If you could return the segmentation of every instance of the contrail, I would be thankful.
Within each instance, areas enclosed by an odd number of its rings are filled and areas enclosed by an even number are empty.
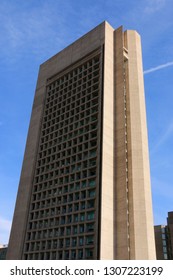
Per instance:
[[[144,73],[143,71],[144,75],[149,73],[154,72],[167,67],[172,66],[173,66],[173,61],[171,62],[170,62],[160,65],[156,67],[152,68],[149,69],[144,71]]]

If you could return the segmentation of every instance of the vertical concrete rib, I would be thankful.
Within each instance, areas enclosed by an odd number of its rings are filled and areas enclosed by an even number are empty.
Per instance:
[[[126,148],[126,126],[125,114],[124,77],[124,72],[123,39],[123,31],[121,27],[114,31],[114,41],[115,45],[114,50],[114,58],[115,66],[114,70],[115,76],[115,88],[114,127],[115,139],[114,143],[115,147],[114,149],[115,159],[114,163],[115,165],[114,169],[115,175],[114,187],[115,193],[115,242],[115,259],[129,259],[129,244],[128,236],[129,238],[128,227],[128,209],[127,186],[127,179],[128,181],[126,170],[127,161]]]
[[[129,203],[130,225],[130,245],[131,259],[155,259],[155,251],[153,222],[151,197],[150,176],[149,166],[148,143],[146,117],[144,91],[143,78],[142,61],[140,37],[136,31],[125,31],[125,45],[128,50],[128,71],[127,75],[128,79],[127,86],[127,111],[128,125],[127,129],[128,143],[128,167],[129,173]]]
[[[100,255],[100,259],[113,259],[113,245],[114,241],[113,226],[113,203],[114,205],[113,196],[113,159],[114,155],[113,150],[113,102],[114,82],[113,64],[114,66],[113,57],[114,51],[113,47],[114,43],[114,29],[107,23],[105,23],[105,40],[104,63],[104,83],[103,88],[104,92],[103,119],[103,126],[102,161],[102,182],[101,205],[101,234]]]

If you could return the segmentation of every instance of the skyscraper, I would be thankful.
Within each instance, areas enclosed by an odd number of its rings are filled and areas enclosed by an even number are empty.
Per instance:
[[[123,32],[122,27],[115,30],[106,22],[104,22],[44,63],[40,67],[28,135],[16,204],[13,221],[7,258],[11,259],[155,259],[155,252],[150,181],[147,133],[140,38],[136,31],[129,31]]]

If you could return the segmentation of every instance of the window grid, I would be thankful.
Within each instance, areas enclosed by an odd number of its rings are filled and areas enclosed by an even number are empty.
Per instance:
[[[96,206],[97,200],[96,196],[98,171],[98,131],[100,124],[98,116],[99,112],[99,106],[101,70],[101,59],[99,54],[59,78],[47,86],[47,92],[41,132],[40,141],[33,186],[31,206],[29,214],[29,225],[26,235],[24,253],[24,259],[94,259],[94,244],[96,241],[96,228],[95,224],[96,214]]]

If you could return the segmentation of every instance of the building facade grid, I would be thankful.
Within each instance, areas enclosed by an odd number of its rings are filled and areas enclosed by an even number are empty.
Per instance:
[[[98,136],[101,119],[98,115],[101,93],[101,55],[99,53],[82,64],[51,82],[48,83],[40,137],[36,167],[36,171],[34,176],[33,189],[29,214],[23,257],[25,259],[90,259],[97,258],[97,253],[95,244],[97,239],[97,228],[96,221],[98,217],[98,207],[97,196],[99,180],[98,179],[98,167],[99,169],[98,154],[100,151]]]

